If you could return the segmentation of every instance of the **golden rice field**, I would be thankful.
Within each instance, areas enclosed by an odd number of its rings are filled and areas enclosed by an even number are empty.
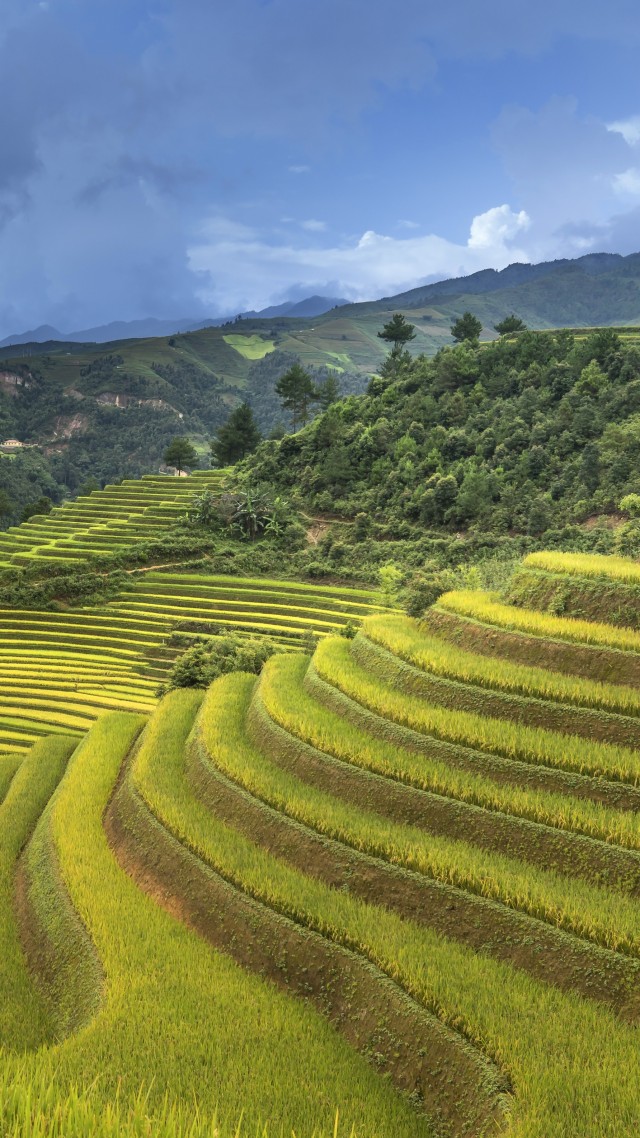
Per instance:
[[[530,553],[524,560],[525,566],[551,572],[590,577],[601,577],[609,580],[636,583],[640,582],[640,563],[620,557],[594,554],[578,554],[546,551]]]
[[[640,642],[624,627],[526,609],[481,592],[446,593],[420,622],[379,608],[372,592],[156,570],[104,608],[61,613],[3,610],[0,675],[0,1133],[11,1138],[215,1138],[635,1138],[640,1131]],[[269,660],[258,678],[241,672],[221,677],[206,691],[182,688],[158,701],[154,693],[174,654],[170,633],[214,626],[279,635],[284,650]],[[337,634],[348,621],[360,626],[354,640]],[[319,639],[312,655],[305,651],[309,630]]]

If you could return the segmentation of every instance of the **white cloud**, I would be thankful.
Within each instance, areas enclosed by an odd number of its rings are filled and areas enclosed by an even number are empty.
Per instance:
[[[576,99],[554,97],[537,110],[515,106],[504,108],[493,127],[494,144],[503,161],[505,171],[512,181],[513,192],[533,219],[527,235],[527,245],[535,261],[583,253],[587,238],[592,248],[614,248],[605,241],[609,219],[620,209],[620,194],[626,192],[623,178],[621,183],[615,179],[629,167],[629,145],[620,129],[613,130],[601,120],[581,114]],[[628,140],[633,137],[632,119],[623,124]]]
[[[616,193],[634,196],[640,195],[640,169],[636,167],[632,167],[624,171],[615,175],[612,180],[613,187]]]
[[[314,219],[309,219],[301,222],[301,227],[307,231],[312,232],[323,232],[327,230],[327,225],[325,221]]]
[[[201,228],[200,233],[203,238],[211,240],[249,240],[255,236],[255,231],[248,226],[217,214],[207,218]]]
[[[405,219],[399,219],[397,222],[397,226],[404,229],[411,230],[415,230],[421,227],[419,223],[411,220]]]
[[[607,125],[607,130],[622,135],[627,144],[632,147],[640,143],[640,115],[636,115],[624,120],[613,122]]]
[[[298,175],[309,173],[311,171],[311,167],[308,165],[290,165],[288,168],[288,172]]]
[[[483,250],[494,250],[513,238],[520,232],[529,228],[531,223],[528,215],[523,209],[515,214],[507,204],[503,204],[475,217],[472,222],[468,245],[470,249]]]
[[[501,268],[514,261],[527,261],[531,259],[526,250],[514,247],[513,239],[528,228],[529,218],[523,211],[515,212],[503,204],[473,218],[466,244],[457,244],[435,234],[397,238],[368,230],[356,241],[322,247],[290,243],[270,244],[259,237],[204,239],[189,250],[190,266],[206,282],[200,295],[203,302],[217,311],[239,311],[245,308],[260,308],[278,299],[295,285],[308,287],[310,291],[325,291],[354,300],[368,299],[410,288],[430,279],[464,275],[488,267]],[[202,232],[210,231],[206,224]]]

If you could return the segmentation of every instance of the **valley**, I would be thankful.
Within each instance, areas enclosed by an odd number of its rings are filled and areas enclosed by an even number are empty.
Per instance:
[[[38,447],[32,463],[44,493],[53,491],[55,501],[79,491],[90,478],[102,485],[122,476],[133,477],[158,471],[164,450],[175,434],[189,434],[204,454],[207,441],[242,399],[250,402],[264,435],[276,428],[289,429],[292,421],[279,405],[274,389],[277,378],[297,360],[318,379],[335,376],[342,396],[365,392],[371,374],[380,370],[386,354],[377,332],[395,311],[403,313],[414,326],[413,357],[432,357],[451,345],[450,323],[468,310],[482,322],[482,343],[496,340],[494,325],[514,311],[530,329],[570,328],[580,343],[595,328],[613,326],[625,345],[635,346],[640,336],[640,256],[595,255],[537,265],[512,265],[498,273],[490,269],[468,277],[432,283],[379,301],[341,305],[317,316],[249,316],[226,324],[150,338],[132,338],[96,344],[58,341],[3,347],[0,352],[0,439],[13,438]]]

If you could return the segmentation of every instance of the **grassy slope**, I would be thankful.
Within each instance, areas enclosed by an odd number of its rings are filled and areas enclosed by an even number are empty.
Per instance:
[[[505,1132],[514,1138],[620,1138],[637,1133],[638,842],[637,817],[621,800],[613,807],[584,798],[588,780],[581,773],[563,779],[574,754],[608,772],[625,756],[620,792],[635,792],[634,753],[594,739],[577,741],[570,725],[560,734],[491,718],[497,687],[535,699],[551,713],[565,700],[569,717],[596,707],[634,712],[637,693],[550,670],[553,643],[592,643],[591,623],[529,613],[550,654],[540,669],[516,665],[506,649],[496,665],[442,641],[399,615],[371,616],[364,628],[393,657],[408,685],[380,680],[360,638],[323,640],[309,673],[304,656],[275,657],[255,689],[252,677],[224,677],[205,696],[198,729],[184,748],[202,694],[176,691],[156,709],[126,780],[178,840],[242,894],[369,962],[509,1075],[513,1095]],[[13,1138],[45,1132],[6,1128],[18,1094],[41,1110],[40,1083],[56,1078],[55,1095],[93,1083],[98,1113],[118,1084],[124,1110],[134,1106],[139,1085],[149,1086],[151,1112],[162,1111],[165,1089],[187,1116],[196,1089],[205,1113],[220,1107],[224,1125],[244,1108],[251,1133],[258,1117],[291,1126],[308,1138],[314,1126],[330,1134],[334,1109],[341,1102],[346,1135],[356,1118],[358,1138],[427,1135],[430,1128],[308,1008],[266,987],[152,906],[115,865],[101,829],[105,803],[142,718],[113,713],[99,720],[77,750],[31,846],[32,902],[59,955],[63,1003],[79,970],[50,905],[48,862],[52,849],[66,888],[90,935],[105,975],[99,1013],[57,1048],[15,1057],[5,1054],[0,1065],[0,1120]],[[477,695],[478,715],[441,710],[416,697],[407,663],[423,674],[438,671]],[[493,625],[498,636],[510,609],[481,593],[442,597],[442,606]],[[73,742],[46,742],[23,763],[0,814],[47,773],[32,761],[52,745],[63,761]],[[410,741],[436,738],[474,759],[466,772],[424,760]],[[541,955],[537,967],[524,947],[507,964],[497,915]],[[482,839],[480,826],[519,828],[520,847],[501,848]],[[6,892],[13,860],[37,811],[24,794],[25,826],[4,851]],[[229,591],[228,580],[191,576],[187,596]],[[526,770],[559,779],[553,794],[530,789]],[[584,963],[569,977],[552,951],[561,944]],[[195,774],[200,746],[209,781],[220,785],[210,802]],[[434,826],[436,808],[464,821],[465,833]],[[366,894],[355,868],[395,886]],[[474,921],[438,926],[463,901]],[[334,858],[332,867],[300,858],[311,845]],[[193,881],[183,876],[176,882],[177,901],[189,902]],[[331,879],[338,857],[346,860],[348,889]],[[495,757],[513,768],[510,780],[494,780]],[[4,941],[15,948],[11,910],[5,905]],[[418,895],[435,899],[402,915],[401,904]],[[218,801],[230,803],[235,793],[237,815],[224,821]],[[454,1047],[446,1082],[461,1078]],[[473,930],[484,920],[488,928],[479,953]],[[294,605],[313,588],[290,584]],[[562,846],[572,855],[560,865],[548,855]],[[633,733],[638,719],[619,715],[615,721]],[[155,576],[157,588],[169,587],[178,575]],[[583,563],[579,557],[561,566],[566,576]],[[595,640],[606,648],[622,629]],[[250,596],[254,583],[246,578],[237,588]],[[513,608],[514,628],[528,615]],[[261,703],[263,720],[246,718]],[[16,960],[5,953],[8,980]],[[166,1134],[187,1136],[185,1123]],[[598,570],[620,568],[614,558]]]
[[[160,379],[152,366],[156,363],[166,366],[194,365],[205,380],[242,390],[251,364],[275,349],[298,354],[305,365],[369,372],[378,367],[385,353],[376,333],[392,312],[402,310],[417,328],[412,351],[431,353],[450,341],[449,330],[452,319],[468,308],[482,320],[488,337],[493,337],[492,325],[510,311],[516,310],[531,328],[640,324],[640,273],[634,266],[622,263],[595,277],[571,263],[547,276],[487,292],[467,292],[462,278],[459,290],[449,295],[433,293],[433,285],[383,300],[344,306],[312,319],[245,320],[228,328],[209,328],[170,337],[124,340],[102,345],[49,344],[34,352],[33,347],[1,349],[0,356],[9,372],[24,363],[66,388],[92,395],[113,390],[113,378],[96,389],[80,373],[89,363],[113,352],[123,357],[122,372],[149,383],[149,397],[165,398],[171,404],[172,384]]]

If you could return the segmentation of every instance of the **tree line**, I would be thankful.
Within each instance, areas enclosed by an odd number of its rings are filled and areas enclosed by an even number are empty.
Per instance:
[[[310,373],[299,362],[295,362],[280,376],[275,385],[275,391],[284,410],[291,414],[293,433],[308,423],[313,405],[323,413],[340,397],[339,382],[334,374],[329,374],[321,383],[315,383]],[[227,421],[218,431],[211,445],[211,453],[214,464],[219,467],[234,465],[255,451],[262,437],[250,405],[245,401],[232,412]],[[408,355],[404,358],[408,344],[416,337],[415,326],[408,322],[403,314],[396,312],[376,335],[391,346],[387,369],[393,370],[412,358]],[[165,452],[165,462],[175,467],[179,473],[197,464],[197,453],[187,437],[176,437]],[[451,325],[451,337],[459,343],[478,341],[482,328],[481,321],[468,310]],[[511,314],[493,327],[501,336],[526,330],[526,326],[516,314]]]
[[[315,383],[311,374],[297,361],[276,381],[275,390],[283,409],[291,414],[294,432],[307,424],[314,404],[321,412],[329,408],[340,396],[339,383],[335,375],[329,374],[321,383]],[[255,450],[262,438],[251,407],[246,401],[235,408],[224,425],[217,432],[211,444],[211,455],[215,466],[222,467],[232,465],[240,461]],[[165,462],[175,467],[179,473],[197,464],[197,453],[188,438],[180,436],[173,439],[164,456]]]

